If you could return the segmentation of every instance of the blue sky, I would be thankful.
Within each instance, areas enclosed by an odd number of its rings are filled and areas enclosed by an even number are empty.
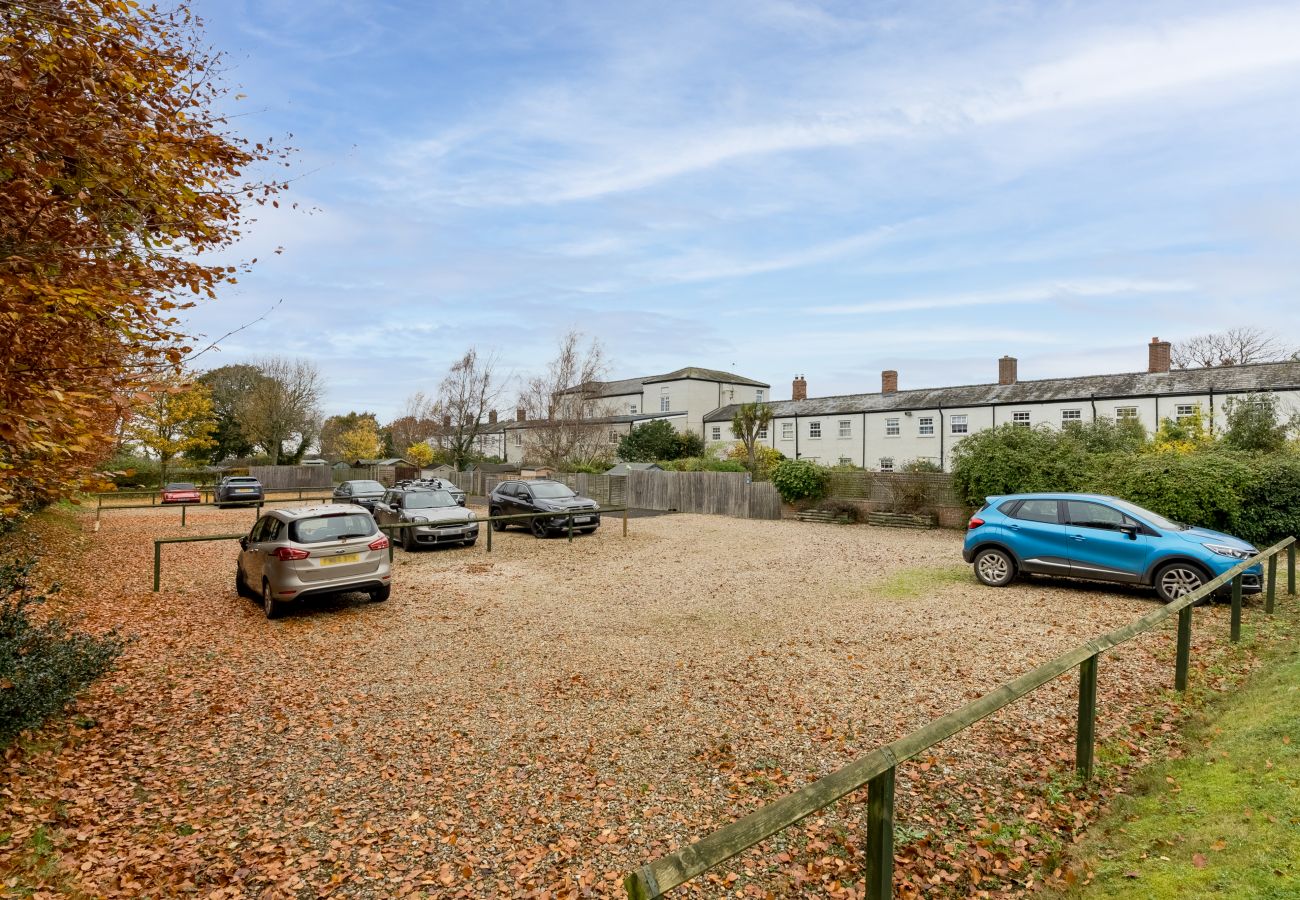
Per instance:
[[[880,369],[898,368],[901,388],[994,381],[999,355],[1018,356],[1022,378],[1144,369],[1149,338],[1177,339],[1245,322],[1300,339],[1300,7],[1293,3],[828,3],[774,1],[567,3],[197,0],[212,45],[225,52],[239,130],[254,137],[292,133],[297,179],[288,196],[310,210],[261,211],[238,255],[260,258],[252,274],[188,316],[191,329],[213,337],[279,306],[204,358],[212,366],[272,353],[316,359],[327,379],[326,413],[366,408],[391,418],[413,390],[432,390],[449,363],[469,346],[497,353],[502,376],[525,376],[546,363],[560,334],[573,326],[603,341],[616,377],[700,364],[771,382],[775,398],[788,397],[793,374],[806,373],[812,395],[878,390]]]

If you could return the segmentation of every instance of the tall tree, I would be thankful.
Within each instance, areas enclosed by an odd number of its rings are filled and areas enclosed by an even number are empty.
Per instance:
[[[771,407],[763,403],[754,402],[741,405],[733,415],[731,429],[734,437],[741,441],[746,451],[747,465],[751,473],[756,473],[758,466],[757,457],[758,435],[770,426],[772,415]]]
[[[211,397],[215,422],[212,447],[208,450],[208,459],[214,464],[231,457],[245,457],[254,453],[254,445],[244,433],[238,421],[237,410],[240,402],[257,387],[262,372],[255,366],[247,364],[235,364],[212,369],[198,376],[197,381],[207,387]]]
[[[421,392],[416,392],[407,398],[402,416],[395,419],[386,426],[394,452],[427,440],[435,435],[439,429],[436,410],[436,401]]]
[[[455,362],[440,383],[433,413],[442,420],[438,435],[440,445],[450,456],[452,465],[459,469],[477,456],[477,441],[486,423],[488,411],[494,407],[501,391],[495,376],[496,357],[481,355],[471,347],[460,359]]]
[[[152,8],[117,0],[9,0],[0,7],[0,282],[0,515],[64,494],[85,483],[97,462],[112,451],[114,428],[154,373],[178,370],[190,349],[174,317],[191,296],[216,297],[217,288],[237,275],[237,267],[209,260],[238,239],[255,204],[270,202],[283,185],[247,183],[242,173],[283,153],[233,135],[216,107],[224,103],[218,59],[208,54],[186,0]]]
[[[345,414],[332,416],[325,419],[320,431],[319,442],[320,454],[330,461],[353,460],[360,458],[375,458],[383,453],[376,414],[368,412],[350,412]],[[371,434],[370,442],[362,445],[371,449],[358,453],[352,452],[359,438],[354,434],[345,441],[344,436],[357,431],[361,429]]]
[[[324,383],[319,372],[312,362],[271,357],[257,363],[261,376],[253,389],[237,405],[237,419],[244,434],[268,455],[272,465],[279,464],[283,455],[291,460],[300,459],[307,448],[318,437],[321,421],[319,402]],[[292,448],[284,447],[289,441],[297,441]]]
[[[1239,365],[1261,362],[1271,362],[1297,358],[1297,350],[1283,341],[1277,334],[1253,326],[1242,326],[1215,333],[1196,336],[1174,344],[1171,349],[1171,363],[1179,369]]]
[[[571,331],[561,337],[556,355],[548,364],[544,373],[527,381],[519,396],[519,405],[535,423],[525,430],[525,452],[530,460],[546,465],[560,467],[570,463],[587,464],[603,458],[609,453],[605,425],[596,421],[605,412],[599,401],[599,383],[608,369],[602,345],[595,339],[585,343],[581,332]]]
[[[168,468],[172,460],[181,455],[195,453],[206,449],[212,445],[211,435],[215,425],[213,407],[208,390],[204,385],[188,383],[177,377],[163,377],[155,380],[140,399],[126,430],[127,439],[140,445],[160,460],[160,484],[166,482]]]
[[[338,435],[337,446],[342,458],[349,461],[361,459],[377,459],[382,451],[378,430],[372,419],[363,419]]]

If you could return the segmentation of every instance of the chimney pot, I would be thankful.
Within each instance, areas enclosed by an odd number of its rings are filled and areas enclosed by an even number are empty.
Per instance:
[[[1001,385],[1009,385],[1017,383],[1018,375],[1018,363],[1017,359],[1008,355],[1004,355],[999,361],[999,378],[998,383]]]
[[[895,370],[884,370],[881,374],[881,391],[884,395],[898,392],[898,372]]]
[[[1167,341],[1162,341],[1157,337],[1153,337],[1149,346],[1149,373],[1166,373],[1170,371],[1171,365],[1171,344]]]
[[[807,399],[807,382],[803,375],[797,375],[794,380],[792,386],[792,400],[798,401]]]

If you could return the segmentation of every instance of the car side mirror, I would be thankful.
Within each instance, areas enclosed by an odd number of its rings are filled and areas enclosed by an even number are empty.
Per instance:
[[[1134,525],[1128,525],[1127,524],[1119,526],[1119,530],[1127,535],[1130,540],[1136,540],[1138,533],[1138,527]]]
[[[239,539],[239,542],[242,550],[247,550],[249,541],[248,536],[244,536]]]

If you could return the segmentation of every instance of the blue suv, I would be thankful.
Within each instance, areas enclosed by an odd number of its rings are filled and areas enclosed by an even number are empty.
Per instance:
[[[1054,575],[1083,579],[1153,586],[1166,603],[1193,591],[1257,552],[1249,543],[1222,533],[1177,523],[1126,501],[1103,495],[1042,493],[991,497],[970,520],[962,554],[966,562],[973,564],[976,577],[987,586],[1005,586],[1020,573]],[[1262,566],[1256,566],[1243,573],[1243,592],[1254,593],[1261,591]]]

